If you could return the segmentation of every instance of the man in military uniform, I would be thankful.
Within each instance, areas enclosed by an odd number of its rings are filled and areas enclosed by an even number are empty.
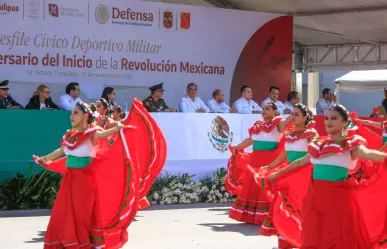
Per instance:
[[[23,106],[18,103],[9,95],[8,90],[9,92],[9,86],[8,88],[9,81],[7,80],[0,82],[0,109],[23,109]]]
[[[151,91],[151,95],[144,99],[143,102],[144,107],[149,111],[147,112],[176,112],[176,109],[170,108],[167,106],[163,98],[162,98],[164,90],[163,87],[163,83],[161,83],[150,87],[149,90]]]

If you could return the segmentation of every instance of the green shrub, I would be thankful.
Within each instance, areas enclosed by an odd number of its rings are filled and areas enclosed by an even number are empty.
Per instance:
[[[200,178],[199,181],[193,181],[194,175],[185,174],[177,175],[167,174],[169,173],[162,174],[157,178],[148,194],[148,200],[153,204],[179,204],[205,202],[227,202],[232,201],[234,197],[225,191],[224,186],[224,180],[227,172],[223,167],[210,175]],[[23,174],[18,174],[14,178],[7,180],[0,184],[0,211],[9,210],[46,209],[52,208],[62,179],[61,175],[48,171],[41,171],[34,174],[30,178],[26,178]]]

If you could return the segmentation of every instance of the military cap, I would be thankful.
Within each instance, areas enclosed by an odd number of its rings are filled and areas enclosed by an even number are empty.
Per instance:
[[[154,91],[160,90],[161,91],[165,91],[163,88],[163,83],[162,83],[149,87],[149,90]]]
[[[8,87],[9,81],[7,80],[3,80],[5,81],[0,82],[0,89],[7,90],[10,88]]]

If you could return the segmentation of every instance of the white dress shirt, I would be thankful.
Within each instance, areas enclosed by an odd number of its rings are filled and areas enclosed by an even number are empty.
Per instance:
[[[59,105],[61,109],[67,110],[71,111],[77,102],[83,101],[78,97],[75,99],[69,95],[67,94],[60,96],[60,100]]]
[[[254,112],[252,111],[257,111],[262,112],[262,109],[255,101],[251,100],[249,101],[242,97],[240,98],[234,102],[233,107],[234,108],[237,110],[237,113],[244,114],[251,114]]]
[[[278,108],[278,111],[281,113],[279,114],[283,114],[286,108],[284,104],[281,101],[277,100],[275,101],[277,102],[275,102]],[[262,108],[268,103],[272,101],[269,97],[267,98],[263,101],[261,106]]]
[[[284,103],[285,109],[289,109],[289,110],[293,111],[293,107],[294,108],[292,104],[287,101]]]
[[[229,113],[231,108],[224,102],[219,103],[214,99],[210,99],[207,104],[209,108],[212,113]]]
[[[186,96],[181,97],[180,110],[182,112],[196,112],[196,110],[201,108],[205,110],[206,113],[210,112],[210,110],[199,97],[196,97],[193,101],[190,97]]]
[[[333,105],[333,102],[330,102],[322,98],[316,103],[316,111],[317,115],[322,115],[326,114],[327,110]]]

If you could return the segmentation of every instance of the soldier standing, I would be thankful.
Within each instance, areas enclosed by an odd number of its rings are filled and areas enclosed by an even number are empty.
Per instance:
[[[147,112],[176,112],[176,109],[172,108],[169,108],[166,104],[163,98],[162,98],[164,90],[163,87],[163,83],[161,83],[150,87],[149,90],[151,91],[151,95],[144,99],[143,102],[144,107],[149,111]]]

